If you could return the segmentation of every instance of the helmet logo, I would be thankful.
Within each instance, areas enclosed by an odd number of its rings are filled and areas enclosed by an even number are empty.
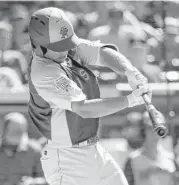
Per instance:
[[[60,33],[62,36],[61,38],[64,39],[67,37],[68,37],[68,29],[67,28],[63,26],[62,28],[61,26]]]

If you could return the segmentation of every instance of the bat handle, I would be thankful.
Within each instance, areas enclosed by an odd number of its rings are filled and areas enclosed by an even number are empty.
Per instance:
[[[143,94],[142,96],[144,101],[146,105],[147,106],[152,105],[151,101],[148,95],[149,94]]]

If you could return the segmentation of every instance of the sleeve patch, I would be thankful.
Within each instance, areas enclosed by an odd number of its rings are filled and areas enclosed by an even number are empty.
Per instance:
[[[62,90],[67,92],[72,89],[73,89],[71,81],[67,78],[63,76],[60,77],[54,81],[55,85],[55,88],[58,90]]]
[[[58,91],[59,92],[63,94],[65,94],[69,96],[75,97],[81,95],[82,91],[77,85],[77,84],[68,78],[69,77],[63,76],[61,76],[54,81],[56,91],[57,89]]]

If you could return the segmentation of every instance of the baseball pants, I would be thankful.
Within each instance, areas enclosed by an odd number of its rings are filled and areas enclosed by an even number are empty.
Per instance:
[[[55,146],[47,144],[44,148],[42,152],[41,159],[42,166],[46,180],[49,185],[128,185],[127,181],[123,173],[118,165],[107,151],[98,143],[90,146],[76,148],[72,147],[70,148],[59,148]]]

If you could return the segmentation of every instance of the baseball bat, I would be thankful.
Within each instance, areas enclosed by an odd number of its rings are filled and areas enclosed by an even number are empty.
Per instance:
[[[157,112],[157,110],[153,104],[152,103],[148,95],[149,94],[143,94],[142,96],[145,103],[145,105],[151,119],[153,125],[154,133],[155,131],[157,135],[163,138],[164,137],[165,137],[168,131],[165,125],[165,124],[160,116]]]

